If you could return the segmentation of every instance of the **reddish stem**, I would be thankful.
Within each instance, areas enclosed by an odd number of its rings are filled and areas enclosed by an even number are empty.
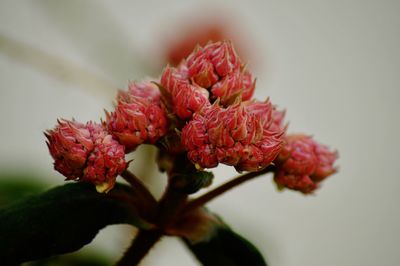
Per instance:
[[[128,170],[125,170],[125,171],[121,173],[121,175],[131,186],[135,193],[150,204],[155,205],[157,204],[157,201],[150,192],[140,179],[133,174],[133,173]]]
[[[124,255],[120,261],[115,266],[133,266],[138,265],[143,258],[149,251],[154,244],[162,237],[162,232],[158,230],[140,230],[130,246],[126,251]]]
[[[187,203],[187,194],[177,190],[172,187],[170,182],[162,198],[158,203],[158,207],[154,219],[158,229],[144,230],[140,230],[138,234],[133,241],[132,244],[125,253],[123,257],[115,266],[134,266],[138,264],[154,245],[162,236],[164,231],[178,216],[184,212],[192,210],[202,206],[223,193],[249,180],[274,170],[274,166],[270,166],[258,172],[253,172],[239,176],[207,193],[202,196]],[[132,173],[125,171],[122,175],[132,186],[137,188],[144,197],[155,199],[153,197],[139,180]]]
[[[254,178],[265,174],[274,171],[274,167],[272,165],[262,170],[257,172],[252,172],[236,177],[229,181],[214,189],[195,199],[189,202],[185,207],[183,211],[185,212],[188,211],[193,210],[199,207],[203,206],[210,201],[231,189],[245,182]]]
[[[158,203],[158,207],[154,218],[157,229],[147,230],[140,230],[138,234],[133,241],[131,245],[125,253],[121,260],[115,266],[136,266],[163,235],[163,231],[176,217],[186,202],[187,195],[179,191],[177,191],[172,187],[169,184],[162,198]],[[132,179],[132,174],[124,172],[124,176],[129,177],[131,181],[138,180],[138,178]]]

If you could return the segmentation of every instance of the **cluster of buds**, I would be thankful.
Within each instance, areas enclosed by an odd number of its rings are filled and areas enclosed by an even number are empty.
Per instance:
[[[263,103],[253,102],[240,102],[225,108],[215,104],[194,115],[193,119],[182,129],[182,143],[187,148],[189,159],[201,168],[208,168],[215,167],[220,163],[234,166],[239,171],[257,171],[266,167],[273,161],[280,151],[282,144],[282,136],[284,132],[280,126],[277,127],[273,126],[280,122],[273,122],[273,108],[270,102],[267,101]]]
[[[301,136],[291,137],[286,135],[286,128],[283,121],[285,113],[280,111],[268,100],[261,102],[252,99],[255,86],[255,81],[237,55],[230,41],[222,41],[199,47],[176,67],[166,66],[159,80],[131,83],[127,91],[120,91],[117,96],[115,111],[106,113],[106,121],[100,124],[90,122],[85,125],[74,121],[61,120],[56,128],[46,133],[50,153],[55,160],[55,168],[69,180],[80,180],[92,182],[103,191],[108,191],[114,185],[116,177],[124,171],[127,166],[124,155],[134,150],[143,143],[157,145],[162,153],[183,155],[199,169],[216,167],[220,163],[232,166],[238,171],[260,171],[274,162],[277,168],[275,179],[278,184],[309,193],[317,187],[317,183],[334,172],[333,163],[337,157],[325,147],[317,144],[307,137]]]
[[[281,126],[283,118],[283,113],[275,114],[274,108],[269,101],[262,103],[251,100],[255,87],[255,81],[237,55],[230,41],[211,43],[203,47],[199,47],[176,67],[167,67],[164,71],[161,78],[161,84],[167,104],[175,115],[180,119],[186,122],[181,129],[181,142],[186,150],[189,160],[195,164],[198,169],[215,167],[220,163],[233,166],[239,171],[258,171],[268,166],[278,154],[283,142],[282,138],[284,130]]]
[[[312,139],[310,136],[302,135],[288,135],[285,139],[286,143],[275,161],[277,168],[274,178],[279,187],[286,187],[291,189],[300,191],[306,194],[313,192],[318,186],[318,184],[328,176],[336,172],[337,169],[333,166],[334,163],[337,158],[337,152],[330,151],[327,146],[321,144]]]
[[[139,83],[130,83],[128,91],[120,91],[117,96],[117,104],[113,113],[106,112],[106,122],[99,124],[89,122],[85,125],[74,121],[61,120],[56,128],[45,132],[50,153],[55,160],[54,167],[69,180],[85,181],[95,184],[98,192],[107,192],[114,186],[116,177],[126,169],[128,164],[125,160],[125,153],[135,150],[137,146],[143,143],[153,144],[166,133],[167,125],[167,118],[160,99],[160,93],[156,85],[150,82],[143,82]]]
[[[94,183],[100,192],[107,192],[114,186],[115,180],[115,176],[124,171],[127,165],[124,158],[124,146],[121,145],[109,135],[102,125],[91,122],[84,124],[74,121],[60,120],[55,128],[44,133],[48,139],[47,143],[50,153],[55,161],[54,165],[55,169],[65,176],[67,180],[80,180]]]
[[[176,67],[167,67],[161,77],[161,84],[170,98],[174,113],[181,119],[187,120],[191,118],[194,113],[198,112],[202,108],[209,105],[217,99],[219,99],[219,105],[228,106],[234,103],[238,98],[243,101],[250,100],[253,94],[255,87],[255,81],[240,60],[235,51],[231,43],[226,41],[207,44],[205,47],[199,47]]]
[[[148,143],[153,144],[166,133],[167,125],[166,115],[161,103],[159,90],[155,84],[150,82],[144,82],[140,83],[131,83],[128,91],[120,91],[117,96],[117,105],[114,112],[110,113],[106,112],[106,122],[109,132],[117,138],[121,144],[125,146],[128,153],[129,152],[135,150],[137,146],[143,143]]]

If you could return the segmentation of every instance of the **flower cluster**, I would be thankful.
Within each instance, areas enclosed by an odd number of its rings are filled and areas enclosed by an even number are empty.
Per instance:
[[[207,44],[205,47],[199,47],[185,60],[177,67],[167,67],[161,77],[161,84],[169,96],[174,113],[181,119],[187,120],[191,118],[193,114],[197,112],[202,108],[210,105],[210,101],[214,101],[218,98],[221,105],[226,106],[230,105],[238,98],[244,101],[251,99],[255,88],[255,82],[250,74],[241,62],[230,42],[225,41]]]
[[[277,112],[269,101],[263,103],[251,100],[255,87],[255,81],[249,71],[247,71],[234,49],[230,41],[210,43],[204,47],[199,47],[176,67],[167,67],[162,74],[161,83],[167,104],[175,115],[186,123],[182,128],[181,141],[188,154],[188,158],[199,168],[212,168],[221,163],[233,166],[239,171],[258,171],[268,166],[277,156],[282,145],[282,138],[284,131],[282,127],[283,113]]]
[[[286,143],[275,162],[278,167],[275,173],[274,179],[278,186],[297,190],[307,194],[313,192],[318,186],[318,184],[328,176],[336,172],[336,169],[333,165],[337,157],[337,152],[330,151],[327,146],[318,143],[309,136],[303,135],[288,135],[285,139]]]
[[[216,167],[220,163],[232,166],[238,171],[259,171],[274,163],[276,167],[275,180],[279,185],[309,193],[317,187],[317,183],[335,171],[333,165],[337,155],[305,136],[286,136],[286,127],[284,123],[285,112],[280,111],[268,100],[262,102],[252,99],[255,86],[255,80],[250,72],[246,69],[229,41],[208,43],[205,47],[199,47],[176,67],[166,66],[159,80],[130,83],[128,90],[118,92],[114,111],[106,113],[106,120],[100,124],[91,123],[83,124],[73,121],[61,120],[55,128],[46,133],[50,153],[55,161],[55,169],[67,177],[67,180],[80,180],[94,183],[102,191],[107,191],[113,187],[116,177],[126,169],[127,165],[124,155],[135,150],[141,144],[151,144],[159,147],[161,153],[182,154],[199,169]]]
[[[101,125],[90,122],[86,124],[79,123],[75,121],[60,120],[55,128],[44,133],[48,139],[47,143],[50,153],[55,160],[54,167],[69,180],[81,180],[91,182],[95,184],[99,191],[108,191],[114,186],[115,180],[115,176],[121,173],[126,167],[124,147],[112,138]]]
[[[263,103],[251,102],[243,102],[232,105],[226,108],[213,104],[210,108],[206,108],[200,113],[196,113],[191,121],[182,129],[182,143],[187,148],[189,159],[203,168],[209,168],[214,167],[221,163],[234,166],[239,171],[257,171],[266,167],[273,161],[281,149],[283,132],[280,127],[274,128],[272,117],[273,108],[270,102],[267,101]]]
[[[117,96],[117,105],[114,112],[110,113],[106,112],[106,122],[108,130],[112,134],[118,139],[120,143],[126,147],[127,152],[135,150],[137,146],[143,143],[148,143],[153,144],[166,133],[167,123],[166,115],[160,101],[160,94],[156,85],[150,82],[144,82],[140,83],[131,83],[128,91],[120,91]]]
[[[70,180],[84,181],[94,183],[99,192],[107,192],[114,186],[116,177],[124,171],[128,165],[125,159],[125,154],[136,149],[139,144],[146,143],[153,144],[167,132],[167,117],[160,98],[160,93],[156,85],[150,82],[142,82],[140,83],[130,83],[128,91],[120,91],[117,96],[117,104],[113,113],[106,112],[106,121],[100,125],[89,121],[86,125],[73,121],[61,120],[55,129],[47,131],[46,135],[50,152],[55,161],[54,168]]]

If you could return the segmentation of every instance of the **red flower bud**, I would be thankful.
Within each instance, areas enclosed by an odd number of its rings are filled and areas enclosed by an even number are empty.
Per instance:
[[[213,64],[206,53],[200,49],[195,53],[195,56],[189,57],[188,65],[189,67],[189,73],[188,73],[195,83],[204,88],[208,88],[215,84],[219,79],[219,77],[214,68]]]
[[[144,82],[140,83],[130,83],[128,91],[119,91],[117,98],[118,103],[114,112],[110,113],[106,112],[106,122],[108,130],[118,139],[120,143],[126,147],[126,152],[133,151],[136,147],[142,143],[154,143],[167,132],[167,120],[165,112],[161,105],[160,94],[156,85],[150,82]]]
[[[274,179],[278,186],[287,187],[287,188],[295,190],[300,191],[305,194],[307,194],[312,193],[316,188],[317,190],[317,184],[307,175],[301,175],[287,174],[283,171],[277,171],[279,172],[275,173]]]
[[[99,192],[108,191],[114,186],[116,177],[126,169],[127,165],[124,158],[125,154],[123,146],[113,139],[111,135],[107,135],[106,135],[105,131],[103,136],[96,139],[95,142],[95,146],[92,152],[89,156],[87,162],[87,166],[84,170],[84,180],[97,184],[96,188]]]
[[[124,157],[124,147],[111,138],[113,137],[107,133],[101,125],[89,122],[85,125],[74,121],[60,120],[55,128],[44,133],[48,139],[47,143],[51,156],[55,159],[54,168],[66,177],[67,180],[80,180],[90,182],[95,184],[100,192],[109,191],[114,185],[116,177],[127,167]]]
[[[221,163],[234,166],[239,171],[257,171],[262,169],[269,165],[276,157],[281,147],[283,131],[273,131],[269,130],[272,123],[271,116],[272,106],[268,101],[264,103],[255,103],[249,102],[232,105],[225,109],[215,104],[199,113],[195,114],[193,118],[182,130],[182,140],[183,146],[187,149],[189,159],[194,163],[203,168],[209,168],[214,167]],[[259,108],[266,112],[256,112]]]
[[[329,150],[327,146],[319,144],[315,146],[315,153],[317,157],[318,161],[317,167],[312,175],[312,179],[317,181],[321,181],[330,175],[335,173],[337,170],[337,168],[333,167],[333,165],[335,161],[338,157],[338,155],[337,151],[333,152]]]
[[[200,47],[189,56],[187,61],[188,71],[188,75],[193,81],[195,83],[204,88],[209,89],[212,93],[212,99],[220,98],[220,103],[224,105],[228,105],[232,103],[235,98],[241,94],[242,101],[248,100],[252,97],[255,87],[255,82],[249,72],[245,70],[231,43],[227,41],[211,43],[202,48]]]
[[[284,124],[285,113],[285,109],[284,111],[280,111],[275,108],[277,107],[274,107],[274,109],[272,112],[272,123],[270,127],[270,130],[275,131],[286,131],[287,125]]]
[[[213,85],[211,89],[212,94],[214,98],[220,98],[220,102],[224,105],[228,105],[231,103],[241,94],[242,100],[248,100],[252,97],[255,87],[255,81],[252,80],[251,74],[247,71],[243,72],[238,69],[231,73],[231,74],[224,77],[218,82]]]
[[[173,112],[181,119],[187,119],[192,117],[193,113],[199,111],[202,107],[210,105],[208,98],[209,94],[207,90],[195,84],[191,84],[188,79],[187,75],[187,71],[186,66],[182,65],[178,68],[166,67],[162,75],[161,79],[161,83],[163,87],[169,95]]]
[[[218,97],[221,104],[225,106],[232,105],[238,96],[242,100],[248,100],[252,97],[255,87],[255,83],[250,72],[246,71],[240,61],[231,43],[226,41],[220,42],[210,43],[204,47],[198,47],[188,58],[187,62],[183,61],[177,68],[167,66],[161,77],[161,84],[168,94],[169,105],[177,116],[182,119],[187,119],[191,118],[193,114],[202,108],[210,105],[210,101],[209,90],[211,93],[211,100],[215,101]]]
[[[220,42],[216,42],[207,44],[204,48],[200,48],[194,51],[188,58],[189,76],[195,78],[200,73],[199,71],[206,61],[207,62],[211,63],[215,71],[214,73],[219,76],[225,76],[234,71],[235,70],[240,68],[241,64],[240,60],[235,51],[231,42],[227,41]],[[201,84],[198,85],[202,86]]]
[[[277,170],[275,174],[275,181],[279,186],[301,191],[306,194],[314,191],[318,187],[318,183],[328,176],[336,172],[336,168],[333,167],[334,162],[337,158],[337,153],[331,151],[324,145],[318,143],[309,136],[303,135],[290,135],[285,138],[286,143],[276,160]]]

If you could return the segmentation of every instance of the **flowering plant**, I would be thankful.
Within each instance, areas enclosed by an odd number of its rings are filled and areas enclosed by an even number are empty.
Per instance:
[[[74,227],[70,234],[50,234],[39,236],[43,245],[40,251],[9,256],[11,264],[75,250],[90,242],[100,228],[112,223],[129,223],[139,228],[139,232],[117,265],[137,265],[155,243],[165,234],[183,238],[188,247],[204,265],[215,265],[226,261],[226,265],[266,265],[262,256],[252,244],[231,230],[219,217],[204,207],[209,201],[244,182],[271,172],[279,189],[288,188],[306,194],[312,194],[325,178],[336,172],[334,164],[338,154],[305,134],[287,134],[287,125],[284,121],[285,113],[268,100],[260,101],[253,99],[256,82],[251,73],[239,58],[231,42],[221,41],[198,47],[176,67],[166,66],[159,79],[130,83],[128,89],[117,93],[115,110],[106,113],[106,119],[100,123],[91,122],[81,123],[74,120],[60,119],[55,128],[45,132],[50,153],[54,160],[54,168],[68,179],[81,182],[54,189],[34,202],[40,202],[46,199],[55,202],[69,211],[64,214],[69,217],[62,221],[60,210],[38,206],[38,211],[53,211],[54,221],[63,230],[62,225]],[[160,200],[156,200],[143,183],[128,169],[129,163],[125,159],[125,154],[134,152],[140,144],[149,144],[158,147],[157,163],[160,171],[167,173],[168,184]],[[195,199],[189,195],[211,185],[214,175],[208,170],[220,164],[232,166],[240,173],[245,173]],[[126,180],[130,186],[115,183],[118,175]]]

